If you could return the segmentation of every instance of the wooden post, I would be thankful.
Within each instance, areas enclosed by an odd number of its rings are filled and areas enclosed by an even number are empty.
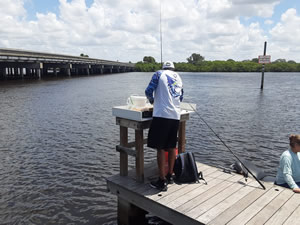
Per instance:
[[[261,91],[263,89],[264,85],[264,76],[265,68],[265,64],[263,64],[262,66],[262,70],[261,85]],[[264,57],[266,55],[266,51],[267,43],[266,41],[264,44]]]
[[[142,182],[144,181],[144,154],[143,141],[144,143],[143,136],[143,129],[139,130],[135,130],[135,139],[136,157],[136,175],[137,181]]]
[[[144,225],[148,224],[145,218],[145,215],[148,213],[123,199],[119,197],[118,198],[118,225],[134,225],[138,224],[139,225]]]
[[[179,123],[179,127],[178,142],[178,153],[182,153],[185,152],[186,138],[186,121],[182,121]]]
[[[128,154],[124,152],[120,152],[120,175],[123,176],[127,176],[128,174]],[[126,127],[120,126],[120,145],[124,147],[126,147],[128,143],[128,128]]]

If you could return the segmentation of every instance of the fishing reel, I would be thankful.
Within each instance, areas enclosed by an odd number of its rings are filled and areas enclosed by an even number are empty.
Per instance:
[[[242,166],[241,162],[237,161],[235,163],[230,166],[233,170],[234,170],[239,174],[243,175],[244,177],[246,182],[247,182],[248,176],[248,171]]]

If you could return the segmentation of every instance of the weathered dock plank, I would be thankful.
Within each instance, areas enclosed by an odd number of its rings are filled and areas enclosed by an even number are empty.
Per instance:
[[[213,220],[214,219],[227,209],[229,208],[237,202],[247,195],[252,191],[253,191],[253,187],[251,186],[243,186],[239,191],[234,193],[223,201],[218,204],[217,204],[206,212],[196,219],[206,224]],[[251,181],[253,182],[249,182],[248,185],[255,185],[258,183],[255,181]]]
[[[297,208],[285,222],[283,225],[292,225],[290,224],[295,225],[300,224],[300,218],[299,220],[300,210],[300,206],[297,207]]]
[[[200,181],[202,182],[198,183],[189,184],[182,188],[177,191],[171,195],[168,196],[159,200],[158,202],[159,202],[162,204],[168,204],[169,208],[171,204],[171,202],[175,201],[181,197],[184,197],[186,200],[186,195],[193,191],[197,192],[199,194],[203,189],[203,185],[207,185],[203,182],[205,181]],[[210,183],[212,181],[217,180],[212,177],[210,177],[208,176],[206,181]],[[219,176],[223,173],[219,171],[217,171],[213,173],[215,174],[219,174]]]
[[[263,224],[278,210],[292,197],[294,193],[289,189],[285,189],[277,196],[262,210],[246,224],[249,225]]]
[[[238,225],[245,224],[261,210],[265,207],[282,191],[283,191],[283,188],[275,188],[273,187],[271,188],[252,204],[249,206],[242,212],[238,215],[232,220],[227,224],[229,225]]]
[[[295,194],[287,201],[286,201],[284,205],[264,224],[268,225],[279,224],[283,224],[291,215],[296,208],[299,207],[300,201],[300,196],[299,194]]]
[[[228,181],[224,181],[224,182],[229,184],[228,186],[219,192],[217,193],[209,199],[198,205],[186,213],[186,215],[190,217],[195,219],[204,213],[217,204],[218,204],[231,195],[236,192],[244,186],[244,184],[230,182]],[[239,177],[239,181],[240,180],[243,178]]]
[[[175,209],[183,213],[186,213],[194,208],[198,205],[206,201],[211,198],[217,194],[221,191],[225,189],[232,184],[230,181],[226,180],[222,180],[222,182],[217,185],[215,185],[206,191],[202,193],[196,197],[184,204]],[[242,176],[238,176],[232,176],[236,179],[242,179]]]
[[[244,210],[251,204],[255,201],[266,192],[266,191],[262,189],[256,188],[257,189],[253,189],[250,193],[230,207],[220,214],[214,219],[207,224],[214,225],[223,225],[227,223],[235,217]]]
[[[195,188],[187,192],[170,202],[169,202],[168,206],[171,208],[175,209],[197,197],[199,195],[208,190],[216,185],[217,185],[224,181],[224,177],[221,178],[223,179],[216,179],[209,177],[205,180],[207,180],[208,184],[204,186],[202,186],[200,190],[200,187],[199,189]],[[221,177],[223,175],[221,171],[220,174]],[[230,176],[232,176],[231,174]]]
[[[107,184],[108,188],[112,193],[117,195],[119,200],[127,202],[140,209],[148,212],[174,225],[191,224],[207,224],[211,225],[234,224],[273,224],[299,224],[298,216],[300,212],[300,195],[294,194],[291,190],[276,186],[271,183],[264,183],[266,190],[263,190],[260,186],[254,179],[249,179],[247,183],[242,175],[226,173],[220,169],[203,164],[197,163],[198,169],[203,172],[204,176],[208,183],[207,185],[203,182],[192,184],[176,184],[168,185],[168,192],[161,192],[150,187],[150,181],[157,178],[157,169],[156,163],[149,165],[145,165],[145,179],[143,183],[137,181],[134,173],[128,172],[128,177],[117,175],[107,179]]]

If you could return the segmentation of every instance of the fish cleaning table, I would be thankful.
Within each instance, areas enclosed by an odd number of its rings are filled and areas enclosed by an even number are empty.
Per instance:
[[[113,108],[113,114],[116,118],[116,124],[120,126],[120,144],[116,146],[116,150],[120,153],[120,176],[128,176],[128,155],[135,157],[136,173],[136,180],[140,182],[144,182],[144,146],[147,142],[147,139],[144,139],[144,130],[149,128],[152,121],[152,117],[143,118],[143,111],[134,110],[130,110],[127,106],[118,106]],[[185,133],[186,131],[186,122],[189,118],[190,113],[196,108],[196,104],[182,103],[181,106],[181,115],[178,136],[178,152],[180,153],[185,151],[186,137]],[[128,128],[135,129],[135,141],[128,143]]]

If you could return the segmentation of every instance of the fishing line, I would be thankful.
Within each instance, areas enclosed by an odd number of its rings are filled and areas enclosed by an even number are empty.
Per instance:
[[[226,144],[220,137],[209,125],[201,116],[190,103],[188,103],[193,110],[206,125],[216,136],[221,142],[235,157],[248,172],[249,173],[254,177],[257,182],[261,185],[264,190],[266,189],[265,187],[256,177],[244,164],[238,157],[238,156],[234,154],[234,153]],[[162,4],[161,0],[160,1],[160,43],[161,41],[160,45],[161,49],[160,48],[161,54],[161,66],[162,64],[162,58],[163,54],[162,50],[163,46],[162,39]]]
[[[162,37],[162,4],[160,0],[160,46],[161,50],[160,48],[161,52],[161,67],[163,64],[163,57],[162,59],[163,55],[162,50],[163,50]]]
[[[214,134],[221,142],[233,155],[242,165],[252,176],[261,186],[265,191],[266,188],[265,187],[257,178],[245,165],[239,158],[227,145],[221,138],[213,129],[202,117],[190,103],[188,103],[193,110],[198,116],[205,124]]]

